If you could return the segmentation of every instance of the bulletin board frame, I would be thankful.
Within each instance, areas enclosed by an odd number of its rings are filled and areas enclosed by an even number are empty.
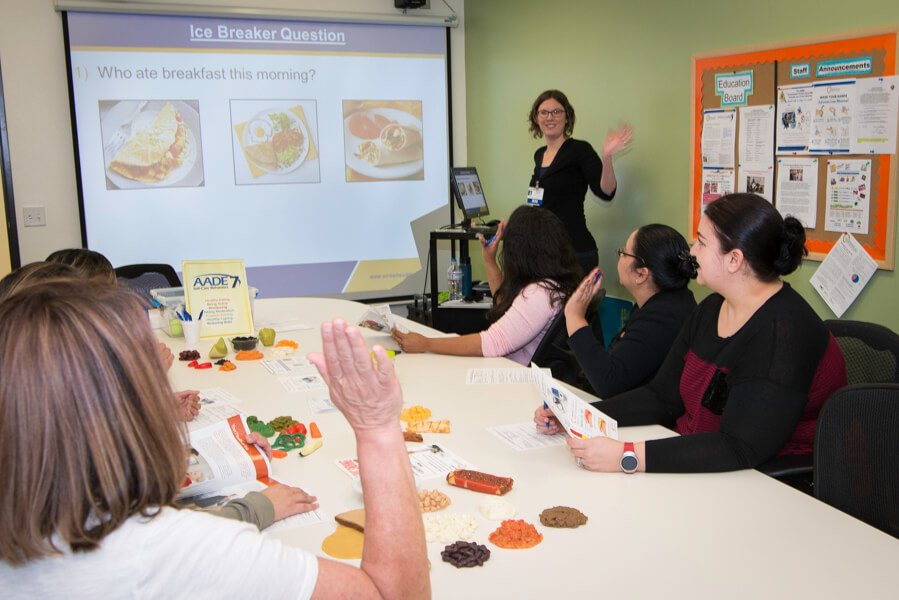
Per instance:
[[[857,78],[896,75],[896,60],[899,53],[899,24],[847,32],[702,53],[691,54],[691,146],[689,231],[694,242],[702,209],[702,131],[704,111],[723,108],[721,97],[709,92],[709,81],[717,73],[739,73],[751,69],[754,74],[753,89],[742,106],[777,104],[777,86],[855,78],[851,75],[816,77],[815,66],[820,62],[872,56],[872,71]],[[870,211],[867,234],[854,235],[881,269],[893,270],[895,258],[897,189],[899,154],[842,154],[835,156],[825,153],[813,153],[802,157],[818,158],[817,218],[816,227],[806,229],[809,259],[822,261],[842,233],[825,231],[826,181],[828,159],[872,159]],[[799,63],[812,65],[807,78],[784,78],[791,65]],[[734,173],[740,158],[735,156]],[[775,165],[778,154],[772,157]]]

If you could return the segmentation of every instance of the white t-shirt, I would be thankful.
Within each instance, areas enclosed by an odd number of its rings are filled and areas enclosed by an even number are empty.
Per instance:
[[[0,592],[4,597],[124,598],[212,598],[219,600],[224,597],[281,598],[310,598],[318,577],[318,562],[313,555],[263,535],[251,524],[241,523],[194,511],[166,508],[154,519],[133,517],[104,539],[96,551],[71,553],[30,562],[18,569],[0,561]]]

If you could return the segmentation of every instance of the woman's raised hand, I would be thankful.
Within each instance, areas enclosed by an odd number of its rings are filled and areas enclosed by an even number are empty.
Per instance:
[[[587,309],[591,301],[600,289],[602,284],[603,273],[597,268],[594,268],[581,283],[568,299],[564,308],[566,321],[568,328],[570,334],[587,324],[585,317]]]
[[[632,126],[626,123],[619,125],[618,130],[614,129],[609,131],[603,143],[602,150],[602,158],[608,159],[631,145],[633,139],[634,131]]]
[[[329,387],[331,400],[339,408],[355,431],[378,430],[388,427],[398,427],[402,406],[402,391],[391,361],[385,349],[378,344],[373,347],[376,365],[358,328],[349,325],[341,318],[321,325],[323,352],[309,354],[308,359],[313,362]]]

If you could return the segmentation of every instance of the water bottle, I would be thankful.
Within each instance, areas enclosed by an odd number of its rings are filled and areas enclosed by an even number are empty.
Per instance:
[[[447,276],[450,301],[462,299],[461,293],[462,273],[458,266],[455,258],[453,258],[447,272]]]
[[[470,257],[466,257],[461,267],[462,275],[462,291],[461,293],[463,298],[467,298],[472,296],[472,270]]]

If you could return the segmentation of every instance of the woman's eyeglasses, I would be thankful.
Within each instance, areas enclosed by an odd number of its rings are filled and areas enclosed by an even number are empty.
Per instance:
[[[622,248],[618,247],[616,251],[619,258],[626,256],[633,258],[641,263],[644,263],[643,259],[636,255],[627,252]]]
[[[563,109],[554,109],[552,110],[538,110],[537,115],[542,118],[549,118],[550,116],[554,117],[558,117],[566,113]]]

